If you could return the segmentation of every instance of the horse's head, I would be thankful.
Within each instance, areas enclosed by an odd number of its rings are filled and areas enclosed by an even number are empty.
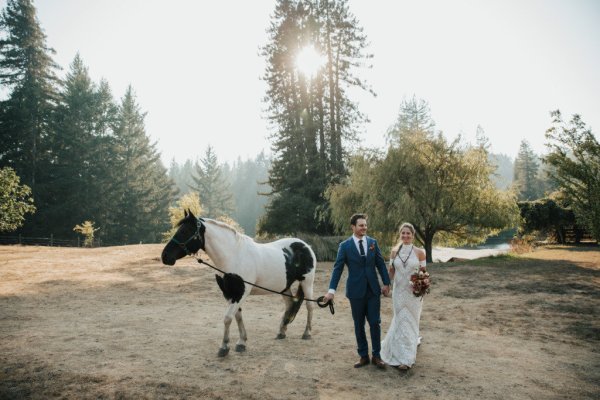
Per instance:
[[[204,232],[205,234],[205,227],[201,218],[196,218],[191,211],[186,210],[184,218],[177,224],[178,229],[174,235],[162,250],[161,259],[164,265],[174,265],[177,260],[187,255],[196,254],[200,249],[204,249],[205,243]]]

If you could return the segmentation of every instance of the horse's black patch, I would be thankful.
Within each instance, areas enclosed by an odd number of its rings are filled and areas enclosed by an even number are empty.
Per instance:
[[[239,275],[232,273],[225,273],[223,278],[222,276],[216,274],[216,280],[224,296],[227,300],[231,300],[234,304],[240,301],[245,291],[245,286],[243,280]]]
[[[314,268],[314,261],[309,248],[303,242],[294,242],[290,244],[291,251],[287,248],[283,248],[286,268],[286,287],[284,291],[290,287],[294,281],[301,281],[305,279],[304,275],[309,272]]]
[[[284,325],[287,325],[293,321],[303,302],[304,298],[304,292],[301,285],[299,285],[297,292],[290,307],[286,310],[284,314],[283,321]]]

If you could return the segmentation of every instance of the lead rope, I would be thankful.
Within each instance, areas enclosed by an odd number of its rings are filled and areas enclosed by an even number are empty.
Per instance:
[[[315,300],[316,299],[310,299],[304,298],[305,301],[315,302],[320,308],[324,308],[328,306],[330,311],[332,315],[335,314],[334,305],[333,300],[328,300],[327,302],[323,302],[324,300],[324,296],[321,296]],[[278,292],[274,290],[270,289],[264,287],[247,281],[242,279],[243,282],[253,286],[272,293],[279,294],[295,299],[297,297],[282,292]],[[227,273],[218,268],[206,262],[199,257],[195,256],[198,263],[207,265],[209,267],[223,274]]]

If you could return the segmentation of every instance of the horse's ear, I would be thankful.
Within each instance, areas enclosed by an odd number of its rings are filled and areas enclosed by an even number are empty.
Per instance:
[[[188,209],[184,209],[184,218],[187,218],[188,216]]]
[[[188,210],[188,216],[192,218],[196,218],[195,217],[191,210]]]

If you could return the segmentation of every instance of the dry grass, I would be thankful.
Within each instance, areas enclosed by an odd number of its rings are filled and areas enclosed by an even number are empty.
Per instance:
[[[159,244],[95,249],[68,249],[9,246],[0,246],[0,399],[97,398],[322,399],[338,398],[485,399],[598,399],[600,376],[600,251],[596,248],[551,247],[520,256],[502,256],[459,263],[430,265],[434,281],[432,293],[425,298],[421,326],[422,340],[415,367],[405,374],[391,369],[382,372],[370,367],[356,370],[351,367],[356,358],[349,304],[343,295],[338,296],[335,317],[324,310],[316,310],[311,341],[300,340],[306,313],[302,309],[283,340],[274,340],[283,306],[277,296],[252,296],[243,306],[249,336],[248,351],[219,359],[215,356],[221,339],[224,302],[214,281],[214,271],[199,266],[190,258],[179,262],[176,267],[163,267],[158,259]],[[319,295],[326,291],[332,263],[320,263],[316,278],[316,290]],[[382,326],[385,333],[391,319],[391,300],[382,300]],[[237,338],[236,328],[232,328],[233,341]]]

